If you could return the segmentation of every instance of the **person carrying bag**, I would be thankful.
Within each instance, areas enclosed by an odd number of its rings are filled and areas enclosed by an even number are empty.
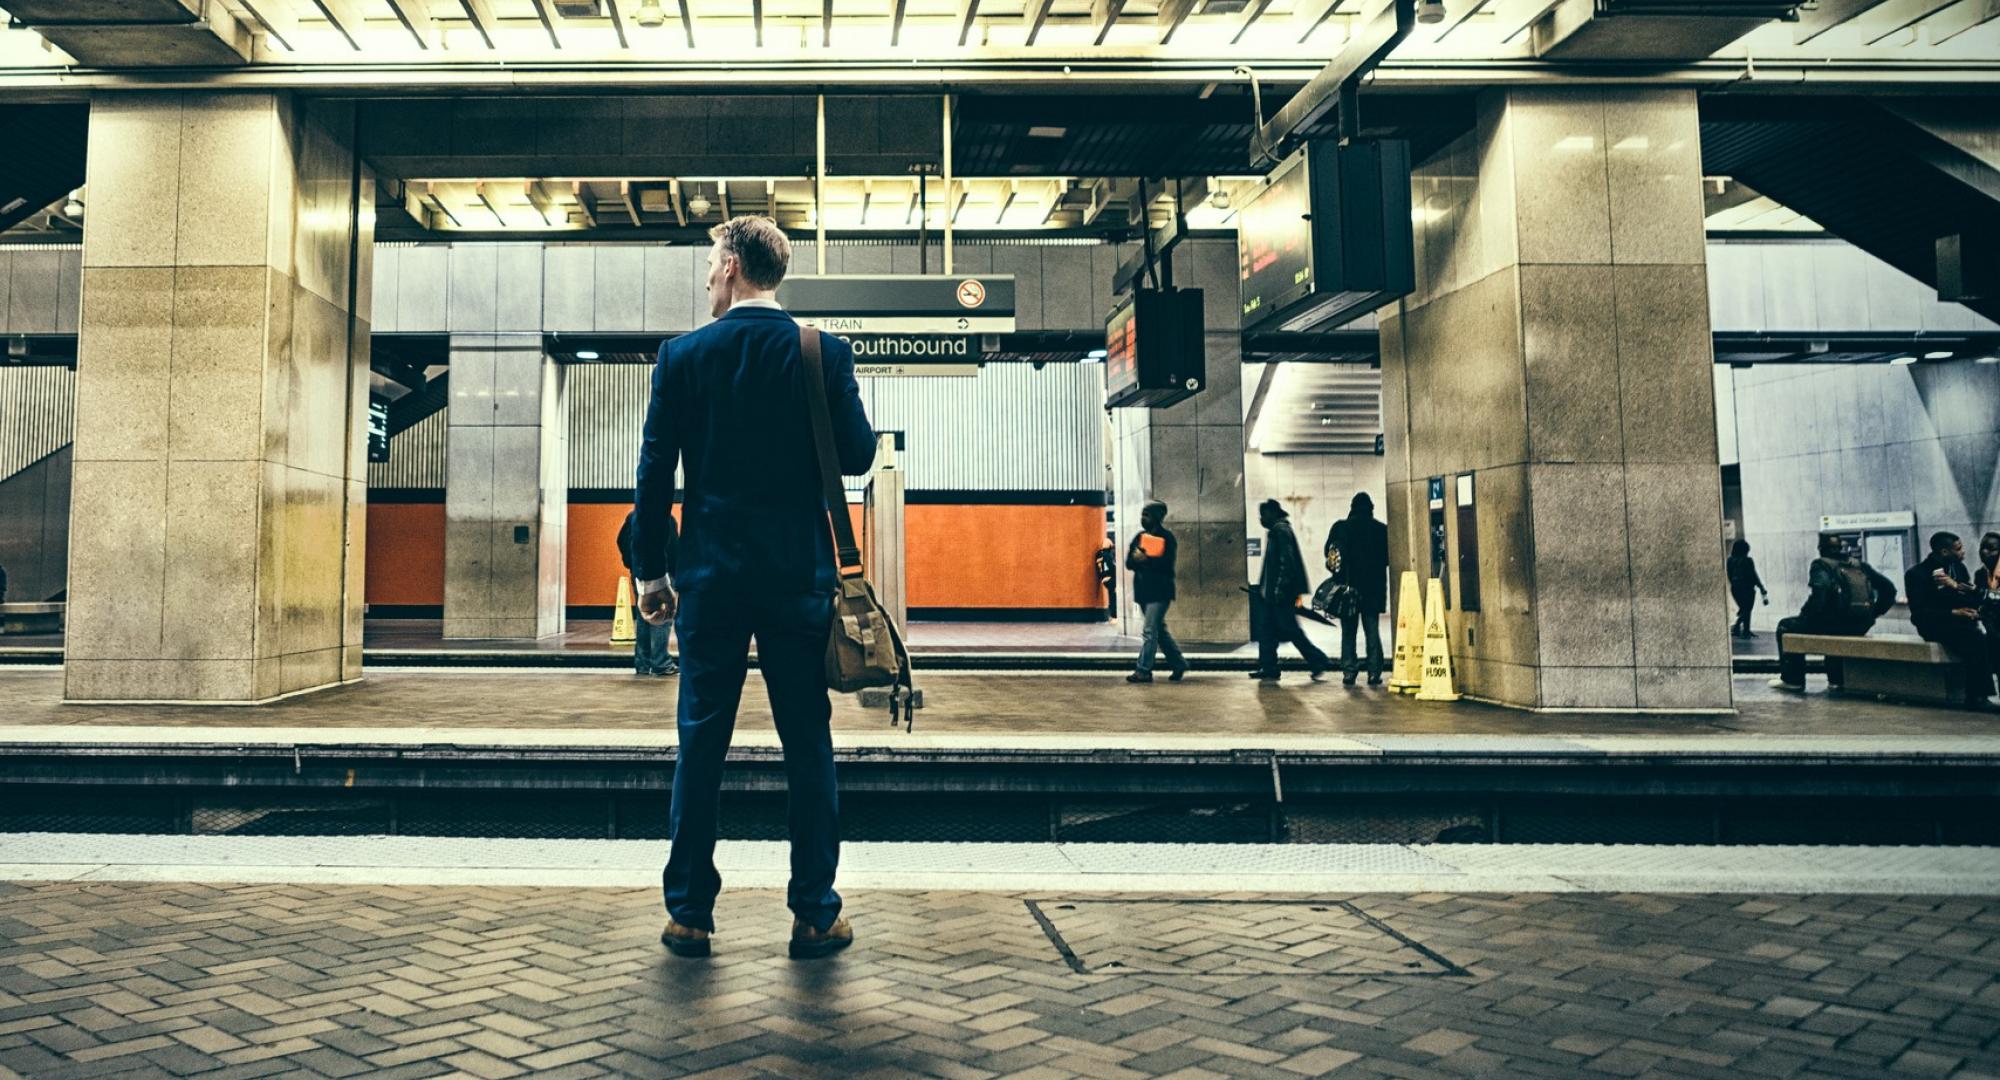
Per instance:
[[[813,441],[827,511],[835,536],[839,573],[826,649],[826,676],[829,687],[844,694],[868,688],[890,687],[888,711],[893,726],[900,706],[905,731],[913,730],[915,700],[908,649],[893,619],[886,612],[864,574],[838,466],[820,356],[820,331],[801,325],[802,378],[813,429]]]

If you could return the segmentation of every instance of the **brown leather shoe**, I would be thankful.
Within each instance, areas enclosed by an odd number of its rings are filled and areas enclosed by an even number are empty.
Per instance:
[[[795,918],[793,924],[789,953],[790,957],[796,959],[825,957],[852,944],[853,932],[850,924],[843,918],[838,918],[824,931],[817,930]]]
[[[669,918],[661,936],[661,941],[676,956],[694,958],[710,956],[710,932],[681,925]]]

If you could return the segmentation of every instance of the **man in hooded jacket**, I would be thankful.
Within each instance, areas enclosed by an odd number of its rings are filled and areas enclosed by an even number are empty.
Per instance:
[[[1260,522],[1266,530],[1262,568],[1257,593],[1261,601],[1264,625],[1259,636],[1259,663],[1251,677],[1274,683],[1280,676],[1277,649],[1282,642],[1290,641],[1305,659],[1313,680],[1318,682],[1330,665],[1328,658],[1309,640],[1298,620],[1298,604],[1309,588],[1301,552],[1287,513],[1276,499],[1263,501],[1259,510]]]

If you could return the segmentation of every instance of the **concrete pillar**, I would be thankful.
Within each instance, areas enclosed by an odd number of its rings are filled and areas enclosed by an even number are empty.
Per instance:
[[[1709,710],[1731,708],[1730,662],[1718,548],[1720,509],[1696,98],[1689,90],[1524,89],[1490,92],[1480,100],[1476,129],[1418,168],[1413,182],[1418,270],[1416,292],[1382,314],[1384,404],[1393,564],[1429,571],[1427,480],[1443,476],[1454,659],[1461,693],[1532,708]],[[1462,611],[1457,477],[1473,475],[1480,610]]]
[[[254,92],[112,92],[93,98],[88,150],[91,220],[84,240],[65,692],[69,700],[257,702],[360,678],[373,175],[353,154],[353,106]]]
[[[1180,641],[1239,644],[1248,639],[1248,601],[1241,589],[1247,580],[1240,338],[1235,332],[1209,333],[1207,339],[1207,384],[1202,393],[1167,409],[1114,409],[1114,475],[1116,542],[1121,563],[1119,601],[1122,633],[1139,636],[1141,615],[1132,603],[1129,572],[1122,570],[1124,549],[1139,526],[1140,508],[1154,497],[1169,504],[1167,526],[1177,535],[1177,597],[1169,616],[1169,626]],[[1209,330],[1216,329],[1216,289],[1209,288]],[[1234,294],[1222,294],[1219,302],[1234,309]]]
[[[447,639],[539,638],[564,631],[566,523],[568,493],[565,387],[562,368],[544,354],[540,334],[523,335],[452,335],[447,432],[446,539],[444,634]]]

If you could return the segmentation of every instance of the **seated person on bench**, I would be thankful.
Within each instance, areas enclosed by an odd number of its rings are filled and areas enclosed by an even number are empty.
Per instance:
[[[1898,594],[1894,583],[1861,560],[1848,554],[1838,537],[1822,536],[1819,542],[1819,556],[1810,564],[1809,597],[1798,615],[1781,620],[1776,628],[1780,659],[1780,677],[1769,684],[1775,688],[1803,693],[1805,686],[1805,654],[1786,649],[1786,634],[1866,635],[1875,621],[1893,605]],[[1826,671],[1829,685],[1838,689],[1844,681],[1840,658],[1826,657]]]
[[[1930,555],[1906,572],[1905,579],[1912,623],[1924,640],[1941,644],[1965,670],[1966,706],[1990,710],[1994,684],[1988,661],[1987,645],[1978,615],[1982,592],[1971,583],[1960,538],[1950,532],[1937,532],[1930,539]]]

